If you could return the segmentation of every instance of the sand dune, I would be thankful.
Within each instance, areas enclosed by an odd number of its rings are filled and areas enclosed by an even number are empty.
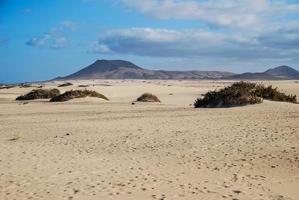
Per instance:
[[[209,90],[229,85],[232,81],[186,81],[96,80],[94,81],[70,81],[75,85],[65,88],[58,88],[62,92],[71,89],[82,89],[77,85],[91,85],[87,88],[101,93],[108,97],[110,101],[97,100],[90,98],[60,103],[52,103],[45,100],[37,100],[26,103],[13,101],[16,97],[33,89],[31,88],[14,88],[0,90],[0,200],[20,199],[78,199],[82,200],[115,199],[121,200],[154,199],[173,199],[192,200],[196,199],[213,200],[225,199],[232,200],[299,200],[299,104],[265,101],[261,104],[234,108],[204,109],[193,109],[192,104],[197,97]],[[272,84],[279,87],[283,92],[299,95],[299,83],[292,81],[268,81],[264,84]],[[139,103],[131,106],[132,101],[145,92],[153,93],[158,96],[162,103]],[[53,88],[63,82],[47,82],[44,88]]]

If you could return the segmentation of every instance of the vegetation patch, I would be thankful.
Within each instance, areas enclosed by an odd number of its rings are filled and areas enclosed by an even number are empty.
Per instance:
[[[58,86],[59,87],[66,87],[74,85],[73,84],[69,82],[65,83],[64,83]]]
[[[92,97],[100,98],[105,100],[109,100],[108,98],[101,94],[97,92],[89,90],[70,90],[72,91],[68,91],[60,95],[54,97],[49,101],[54,102],[60,102],[69,101],[69,100],[77,98]]]
[[[78,85],[78,87],[89,87],[89,85]]]
[[[16,141],[20,139],[21,137],[21,135],[20,134],[16,134],[11,138],[7,140],[10,141]]]
[[[49,99],[54,97],[60,94],[60,91],[57,89],[35,89],[30,92],[24,95],[18,97],[15,99],[19,101],[26,100],[43,99]]]
[[[31,84],[23,83],[18,85],[20,86],[18,87],[23,88],[28,88],[33,86]]]
[[[152,94],[148,93],[144,93],[144,94],[137,98],[137,101],[140,102],[161,102],[158,97]]]
[[[0,89],[8,89],[16,87],[16,85],[0,85]]]
[[[219,90],[211,91],[207,92],[203,97],[204,98],[199,98],[195,101],[194,106],[196,108],[207,108],[228,107],[241,106],[251,104],[261,103],[265,99],[275,101],[281,101],[286,102],[297,103],[296,95],[287,95],[279,91],[271,86],[264,86],[263,84],[259,84],[246,82],[240,81],[242,82],[237,82],[229,86]]]
[[[255,88],[255,94],[258,96],[268,100],[277,101],[293,103],[297,103],[296,95],[288,95],[284,93],[279,91],[277,87],[272,87],[271,85],[266,87],[265,86],[261,84],[257,84]]]

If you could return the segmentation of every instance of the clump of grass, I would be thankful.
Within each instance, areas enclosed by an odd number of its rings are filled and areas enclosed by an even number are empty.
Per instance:
[[[107,97],[97,92],[89,90],[70,90],[72,91],[68,91],[62,94],[52,98],[50,101],[53,102],[61,102],[68,101],[75,98],[93,97],[100,98],[106,100],[110,100]]]
[[[78,87],[89,87],[89,85],[78,85]]]
[[[54,97],[60,94],[60,91],[57,89],[33,89],[33,90],[26,94],[18,97],[15,99],[18,101],[26,100],[43,99],[49,99]]]
[[[28,88],[33,86],[31,84],[23,83],[18,85],[20,86],[18,87],[23,88]]]
[[[203,98],[199,98],[195,101],[194,106],[196,108],[207,108],[228,107],[241,106],[251,104],[261,103],[264,99],[276,101],[281,101],[295,103],[297,102],[296,95],[287,95],[283,93],[278,91],[278,89],[271,86],[267,87],[261,84],[252,83],[246,82],[240,81],[242,82],[237,82],[229,86],[219,90],[211,91],[206,93]]]
[[[74,85],[73,84],[69,82],[65,83],[64,83],[58,86],[59,87],[66,87]]]
[[[21,135],[20,134],[17,134],[13,135],[13,137],[7,140],[10,141],[16,141],[20,139],[21,137]]]
[[[16,87],[16,85],[0,85],[0,89],[8,89]]]
[[[277,87],[273,88],[271,85],[266,87],[264,85],[258,84],[260,85],[256,85],[255,90],[255,94],[258,96],[268,100],[277,101],[288,102],[293,103],[297,103],[296,95],[288,95],[279,91]]]
[[[158,97],[150,93],[145,93],[136,99],[138,100],[136,101],[141,102],[161,102]]]

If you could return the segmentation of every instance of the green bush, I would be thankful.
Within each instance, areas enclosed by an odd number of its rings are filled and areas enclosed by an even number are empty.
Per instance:
[[[19,101],[26,100],[43,99],[49,99],[54,97],[60,94],[60,91],[57,89],[33,89],[33,90],[26,94],[18,97],[15,99]]]
[[[59,87],[63,87],[72,86],[73,84],[69,82],[68,83],[64,83],[58,86]]]
[[[0,89],[8,89],[16,87],[15,85],[0,85]]]
[[[264,85],[260,84],[246,82],[240,81],[242,82],[237,82],[232,84],[232,85],[219,90],[220,91],[211,91],[205,94],[203,98],[199,98],[195,101],[194,106],[196,108],[205,108],[226,107],[241,106],[251,104],[261,103],[264,99],[276,101],[281,101],[295,103],[297,102],[296,95],[287,95],[283,93],[278,91],[278,89],[271,86],[265,87]]]
[[[148,93],[144,93],[144,94],[137,98],[137,101],[140,102],[161,102],[158,97],[152,94]]]
[[[260,85],[256,85],[255,94],[258,96],[268,100],[276,101],[289,102],[293,103],[297,103],[296,96],[297,95],[286,95],[286,94],[279,91],[278,90],[277,88],[273,88],[272,86],[265,87],[264,85],[258,84]]]
[[[108,98],[101,94],[97,92],[88,90],[70,90],[72,91],[68,91],[62,94],[52,98],[50,101],[53,102],[61,102],[68,101],[75,98],[93,97],[101,98],[102,99],[109,100]]]

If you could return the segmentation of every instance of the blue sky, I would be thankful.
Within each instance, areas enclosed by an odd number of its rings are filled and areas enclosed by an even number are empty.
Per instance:
[[[143,67],[154,69],[162,69],[185,70],[189,69],[202,70],[223,70],[236,72],[257,71],[262,71],[268,68],[286,64],[298,69],[299,65],[299,2],[295,0],[290,1],[284,0],[145,0],[14,0],[0,0],[0,82],[18,82],[50,79],[57,76],[63,76],[76,71],[98,59],[123,59],[131,61]]]

